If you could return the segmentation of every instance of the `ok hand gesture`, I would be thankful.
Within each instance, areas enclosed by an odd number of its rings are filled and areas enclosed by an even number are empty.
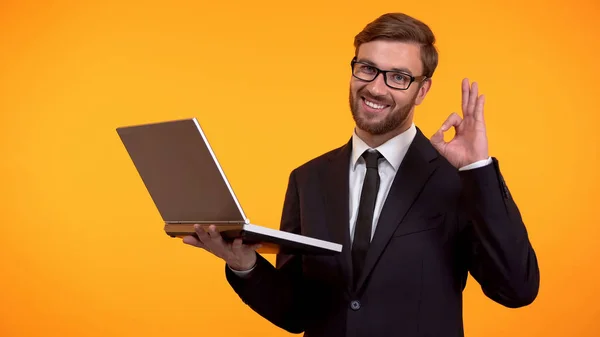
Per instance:
[[[462,81],[462,105],[463,119],[456,112],[452,113],[437,132],[432,136],[430,140],[433,146],[455,167],[459,168],[480,160],[488,159],[488,144],[484,119],[484,95],[478,95],[478,85],[474,81],[470,86],[468,78]],[[448,131],[451,127],[455,127],[455,137],[448,142],[444,141],[444,132]]]

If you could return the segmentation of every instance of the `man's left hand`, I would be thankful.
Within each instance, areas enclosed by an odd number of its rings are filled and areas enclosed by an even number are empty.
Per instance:
[[[484,95],[478,95],[478,86],[476,82],[469,84],[469,80],[465,78],[462,82],[462,105],[463,119],[456,113],[452,113],[437,132],[432,136],[430,140],[433,146],[456,168],[460,168],[480,160],[488,159],[488,144],[484,119]],[[451,127],[455,127],[455,136],[449,142],[445,142],[444,137],[444,132],[448,131]]]

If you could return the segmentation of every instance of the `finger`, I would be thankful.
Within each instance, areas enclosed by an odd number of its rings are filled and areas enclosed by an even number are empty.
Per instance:
[[[470,89],[469,86],[469,81],[466,77],[462,82],[462,106],[463,116],[469,115],[468,114],[467,107],[468,105]]]
[[[469,95],[469,100],[467,110],[469,115],[473,115],[473,114],[475,110],[476,103],[478,96],[478,84],[474,81],[471,85],[471,89]]]
[[[217,244],[215,244],[210,235],[203,227],[197,224],[194,227],[199,240],[203,248],[212,253],[215,255],[220,256],[222,252],[222,248]]]
[[[185,236],[182,238],[182,242],[186,244],[195,246],[199,244],[201,244],[201,242],[196,238],[194,236],[188,235],[189,236]]]
[[[197,224],[193,226],[194,227],[196,234],[199,240],[200,241],[204,244],[205,244],[210,241],[210,238],[208,234],[204,229],[204,228]]]
[[[212,242],[219,243],[223,241],[221,234],[216,230],[216,226],[212,225],[208,227],[208,234]]]
[[[481,94],[477,100],[474,115],[475,120],[482,121],[484,120],[484,112],[485,96]]]
[[[240,238],[236,238],[232,243],[231,249],[235,256],[240,257],[247,253],[255,251],[258,249],[262,248],[262,244],[259,243],[250,245],[244,244],[243,240]]]
[[[431,136],[430,141],[435,148],[439,151],[441,151],[442,147],[446,144],[444,140],[444,135],[441,129],[438,129],[438,130],[435,134]]]
[[[463,119],[455,112],[450,115],[442,125],[440,129],[443,133],[444,132],[448,131],[451,127],[459,127]]]
[[[183,243],[186,244],[207,250],[208,250],[206,247],[200,240],[193,236],[189,235],[188,236],[184,236],[182,240]]]
[[[241,238],[237,238],[233,241],[232,246],[232,253],[237,257],[241,257],[244,255],[243,246],[243,242]]]
[[[226,258],[231,255],[231,250],[230,246],[222,237],[219,231],[216,230],[216,226],[212,225],[208,229],[209,241],[207,245],[215,254],[221,257]]]
[[[448,131],[453,125],[456,129],[462,122],[462,118],[455,112],[450,115],[438,130],[431,138],[430,141],[435,148],[439,151],[443,151],[443,147],[448,143],[444,141],[444,132]]]

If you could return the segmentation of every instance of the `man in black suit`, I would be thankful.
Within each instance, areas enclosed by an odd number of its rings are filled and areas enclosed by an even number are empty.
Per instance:
[[[184,242],[207,250],[226,261],[226,276],[234,291],[257,313],[287,331],[312,337],[361,336],[463,336],[462,295],[469,271],[477,281],[487,297],[507,307],[515,308],[530,304],[537,296],[539,284],[538,264],[518,209],[502,177],[496,158],[489,157],[484,116],[484,96],[478,94],[477,83],[462,82],[462,118],[454,112],[429,141],[413,123],[414,108],[422,102],[431,86],[431,79],[437,64],[434,36],[427,25],[407,15],[391,12],[368,24],[355,38],[356,54],[351,63],[350,106],[356,126],[349,142],[304,164],[290,173],[280,229],[344,244],[343,252],[337,256],[295,256],[278,254],[275,267],[254,251],[258,247],[242,245],[239,239],[228,245],[212,227],[206,232],[197,227],[198,238],[184,237]],[[447,143],[442,135],[451,127],[455,128],[455,137]]]

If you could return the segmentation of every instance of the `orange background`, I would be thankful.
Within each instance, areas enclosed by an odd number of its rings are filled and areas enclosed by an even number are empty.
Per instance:
[[[516,310],[504,308],[485,298],[477,284],[471,279],[465,292],[465,325],[467,336],[598,336],[600,328],[598,177],[598,102],[600,70],[597,64],[600,6],[597,1],[446,1],[409,2],[387,1],[252,1],[170,2],[72,1],[32,2],[4,0],[0,3],[0,192],[1,218],[0,233],[0,336],[287,336],[244,305],[225,282],[222,262],[163,234],[161,219],[114,130],[117,126],[196,116],[201,121],[251,221],[277,229],[289,171],[305,161],[347,141],[354,126],[348,108],[349,61],[353,55],[352,38],[368,22],[386,11],[403,11],[426,21],[437,35],[441,61],[430,93],[416,114],[416,123],[430,136],[452,111],[460,111],[460,83],[463,76],[478,81],[485,96],[491,155],[498,156],[504,175],[521,209],[540,262],[541,284],[539,298],[531,306]]]

